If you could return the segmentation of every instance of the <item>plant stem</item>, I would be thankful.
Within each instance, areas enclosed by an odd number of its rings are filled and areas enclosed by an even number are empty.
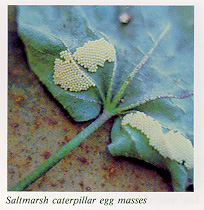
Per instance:
[[[64,146],[49,158],[40,166],[35,170],[33,171],[23,179],[20,181],[14,186],[8,189],[10,191],[21,191],[23,190],[38,179],[45,173],[49,170],[62,159],[77,147],[83,142],[95,131],[112,116],[107,112],[105,110],[98,118],[87,127],[71,140]]]

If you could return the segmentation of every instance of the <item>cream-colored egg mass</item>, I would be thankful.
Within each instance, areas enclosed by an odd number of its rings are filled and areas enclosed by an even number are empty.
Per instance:
[[[82,47],[77,48],[74,54],[73,53],[73,58],[82,66],[88,70],[90,72],[96,72],[99,66],[103,67],[106,60],[109,62],[114,62],[114,61],[116,57],[116,52],[114,46],[107,41],[103,38],[101,38],[101,39],[93,41],[89,41]]]
[[[54,73],[53,77],[54,81],[54,84],[58,85],[59,83],[63,89],[76,92],[89,89],[91,87],[96,85],[92,79],[88,75],[88,74],[81,70],[78,64],[85,68],[87,68],[89,72],[96,72],[99,66],[103,67],[106,60],[109,62],[113,62],[116,57],[116,52],[113,45],[106,41],[106,40],[102,38],[94,41],[89,41],[82,47],[77,48],[73,55],[66,50],[61,52],[60,55],[61,59],[56,58],[54,64]]]
[[[137,129],[141,131],[142,133],[146,135],[149,140],[149,144],[157,150],[162,156],[166,158],[171,158],[169,159],[174,160],[181,164],[185,164],[183,165],[188,169],[189,169],[193,168],[194,154],[194,152],[192,144],[190,140],[185,138],[185,137],[178,132],[176,132],[172,130],[165,134],[163,133],[161,124],[157,121],[151,117],[146,115],[145,113],[137,111],[138,112],[134,113],[126,114],[123,118],[121,125],[124,126],[128,124],[132,127]]]
[[[64,61],[60,59],[56,58],[55,61],[54,70],[54,74],[53,78],[54,80],[54,84],[60,84],[62,89],[78,92],[84,90],[86,90],[93,86],[95,86],[95,84],[92,80],[86,73],[82,71],[74,60],[71,54],[67,51],[63,51],[60,53],[60,57],[65,60]]]

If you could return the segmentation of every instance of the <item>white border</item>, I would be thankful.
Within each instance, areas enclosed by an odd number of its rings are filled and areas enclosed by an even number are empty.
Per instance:
[[[36,208],[43,209],[47,208],[52,209],[58,208],[63,209],[67,208],[72,209],[93,209],[97,208],[101,209],[106,208],[122,209],[126,208],[131,209],[164,209],[166,210],[175,208],[176,209],[180,209],[185,208],[185,210],[196,209],[202,209],[204,206],[203,192],[204,186],[203,178],[204,173],[203,162],[204,158],[203,151],[204,139],[202,133],[204,122],[204,102],[203,98],[204,88],[204,68],[203,64],[204,56],[204,44],[203,40],[204,34],[203,28],[204,12],[204,0],[143,0],[109,1],[105,0],[101,1],[67,0],[52,1],[46,0],[42,1],[36,0],[12,0],[1,2],[0,9],[0,19],[1,23],[0,38],[0,46],[1,54],[0,61],[1,65],[0,88],[0,135],[1,139],[0,150],[0,167],[1,171],[0,180],[0,207],[2,210],[7,209],[34,209]],[[173,192],[169,193],[162,193],[158,192],[150,193],[143,192],[111,193],[105,193],[101,192],[97,193],[89,192],[90,193],[56,192],[7,192],[7,102],[7,24],[7,5],[17,5],[19,4],[37,4],[41,5],[50,4],[65,4],[83,5],[85,4],[92,5],[96,4],[109,5],[107,4],[116,5],[194,5],[195,13],[195,116],[194,114],[195,123],[195,192],[181,193],[177,193]],[[75,206],[65,205],[54,205],[50,204],[46,205],[9,205],[5,204],[7,195],[15,197],[20,196],[34,198],[47,196],[51,202],[51,198],[75,197],[86,196],[99,199],[104,198],[133,197],[147,197],[147,204],[143,205],[121,205],[105,206],[97,204],[92,206],[88,205],[81,205]]]

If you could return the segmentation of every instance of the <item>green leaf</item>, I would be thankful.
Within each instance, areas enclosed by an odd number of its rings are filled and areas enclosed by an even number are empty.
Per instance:
[[[136,158],[142,160],[151,164],[157,167],[165,169],[170,171],[172,179],[172,183],[174,191],[185,191],[187,187],[191,184],[188,180],[192,180],[192,170],[188,171],[184,166],[180,164],[175,161],[173,161],[168,158],[164,158],[159,152],[149,145],[149,139],[140,131],[135,128],[133,128],[129,125],[121,126],[121,119],[117,118],[112,128],[111,137],[112,143],[107,146],[109,150],[113,156],[122,156]]]
[[[193,131],[194,130],[193,125],[193,115],[194,117],[193,110],[194,104],[193,97],[188,97],[190,98],[180,99],[162,99],[155,101],[149,102],[148,104],[144,104],[138,107],[137,110],[145,112],[148,115],[154,118],[159,121],[162,125],[163,127],[177,131],[180,131],[186,138],[190,139],[192,143],[194,138]]]
[[[113,80],[112,87],[112,98],[116,95],[123,82],[134,68],[154,45],[156,40],[169,23],[172,27],[159,44],[151,57],[134,78],[123,94],[123,103],[118,104],[118,107],[125,107],[145,101],[156,96],[165,94],[182,95],[193,91],[193,7],[185,6],[181,7],[165,6],[131,6],[127,8],[122,6],[18,6],[18,31],[25,45],[30,67],[47,87],[56,99],[65,107],[75,120],[83,121],[95,118],[99,113],[103,105],[102,98],[106,97],[107,90],[110,85],[110,81]],[[95,74],[87,72],[93,79],[98,87],[92,87],[88,90],[75,93],[63,90],[59,87],[53,84],[52,76],[53,72],[54,59],[59,56],[60,51],[65,50],[67,46],[72,53],[89,40],[96,40],[104,35],[115,46],[117,54],[117,67],[113,74],[113,63],[106,62],[104,69],[101,66]],[[162,99],[161,102],[157,101],[139,106],[138,109],[145,112],[149,115],[160,121],[167,128],[179,130],[187,137],[193,141],[193,97],[181,100],[175,99]],[[119,15],[124,12],[128,13],[132,19],[128,24],[120,24],[118,20]]]
[[[148,61],[135,76],[123,94],[123,101],[117,106],[122,107],[126,107],[134,104],[138,104],[156,96],[170,94],[179,96],[188,93],[193,92],[194,86],[194,39],[193,24],[194,8],[190,6],[181,6],[177,7],[171,6],[141,6],[119,7],[101,6],[96,7],[84,6],[83,9],[89,18],[88,20],[93,27],[100,31],[103,31],[110,39],[116,48],[117,54],[117,69],[114,76],[113,91],[112,96],[116,95],[123,81],[153,46],[159,36],[169,23],[171,28],[159,44]],[[173,99],[164,99],[139,106],[137,109],[143,111],[161,122],[163,126],[171,129],[178,130],[193,142],[193,109],[194,107],[193,96],[183,100]],[[129,24],[118,24],[117,17],[124,12],[128,13],[132,18]]]
[[[91,87],[88,91],[78,92],[77,93],[63,90],[53,82],[53,76],[54,70],[53,70],[55,58],[59,58],[59,53],[66,49],[65,45],[72,49],[82,45],[85,41],[98,38],[88,27],[85,21],[79,16],[75,18],[73,14],[76,14],[78,10],[73,7],[68,7],[61,6],[57,7],[49,6],[18,6],[18,32],[24,42],[30,67],[53,95],[68,111],[76,121],[85,121],[96,117],[99,113],[101,109],[101,100],[97,90]],[[107,64],[107,68],[113,67],[113,63],[112,66]]]
[[[114,99],[126,79],[149,51],[158,42],[156,41],[163,31],[170,25],[170,29],[166,35],[162,38],[150,58],[135,76],[124,91],[121,100],[116,106],[117,110],[126,110],[130,107],[144,112],[158,120],[165,128],[177,130],[193,142],[193,96],[182,100],[170,98],[172,99],[148,100],[159,96],[169,94],[180,96],[193,92],[193,62],[194,58],[193,49],[194,45],[193,40],[193,7],[189,6],[131,6],[127,7],[119,6],[18,6],[18,32],[25,45],[28,61],[31,68],[56,99],[60,102],[75,120],[80,121],[84,121],[96,118],[107,101],[106,96],[110,97],[110,103]],[[87,41],[99,39],[103,37],[114,45],[117,53],[117,67],[112,63],[106,62],[104,67],[100,67],[96,73],[85,72],[92,78],[97,87],[91,87],[87,91],[75,92],[65,91],[53,83],[54,63],[55,58],[60,58],[59,53],[64,50],[69,49],[71,53],[75,52],[76,48],[83,46]],[[180,191],[184,190],[189,173],[184,170],[183,166],[171,161],[167,161],[148,145],[147,140],[143,134],[133,131],[127,126],[122,130],[116,121],[113,128],[112,135],[113,142],[109,147],[113,155],[122,155],[139,158],[160,167],[166,168],[171,171],[173,185],[175,190]],[[123,24],[119,22],[118,18],[123,12],[128,13],[131,17],[131,21],[127,24]],[[87,70],[82,68],[83,72]]]

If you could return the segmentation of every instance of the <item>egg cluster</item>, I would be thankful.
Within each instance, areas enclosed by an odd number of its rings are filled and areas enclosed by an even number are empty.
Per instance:
[[[54,80],[54,84],[58,84],[62,86],[60,87],[63,88],[66,90],[74,91],[76,92],[89,89],[90,87],[95,86],[95,84],[87,74],[81,70],[77,64],[74,60],[71,54],[67,51],[62,51],[60,54],[61,59],[56,58],[55,60],[54,67],[54,74],[53,78]]]
[[[188,168],[193,168],[193,159],[194,153],[193,148],[191,142],[178,132],[170,131],[165,135],[166,140],[170,146],[170,159],[176,160],[177,162],[182,163],[184,162],[185,167]]]
[[[149,144],[155,148],[162,156],[166,157],[170,156],[169,155],[168,145],[167,145],[165,140],[163,137],[163,133],[161,124],[157,121],[152,118],[153,117],[148,116],[142,112],[137,112],[135,113],[131,113],[124,116],[122,121],[122,125],[130,124],[131,127],[136,128],[146,135],[149,140]]]
[[[124,126],[128,124],[130,124],[131,127],[136,128],[146,135],[149,140],[149,144],[157,150],[163,157],[167,158],[167,157],[178,162],[178,163],[183,164],[188,169],[194,168],[193,167],[193,148],[192,143],[178,132],[170,131],[169,132],[165,134],[163,133],[161,124],[150,116],[148,116],[142,112],[137,111],[136,113],[131,113],[124,116],[121,124]]]
[[[84,46],[77,48],[74,54],[73,55],[74,59],[82,66],[88,70],[90,72],[96,72],[99,66],[103,67],[106,60],[109,62],[114,62],[114,61],[116,57],[116,52],[114,46],[108,42],[103,38],[101,38],[101,39],[93,41],[88,41],[88,42],[84,44]]]

